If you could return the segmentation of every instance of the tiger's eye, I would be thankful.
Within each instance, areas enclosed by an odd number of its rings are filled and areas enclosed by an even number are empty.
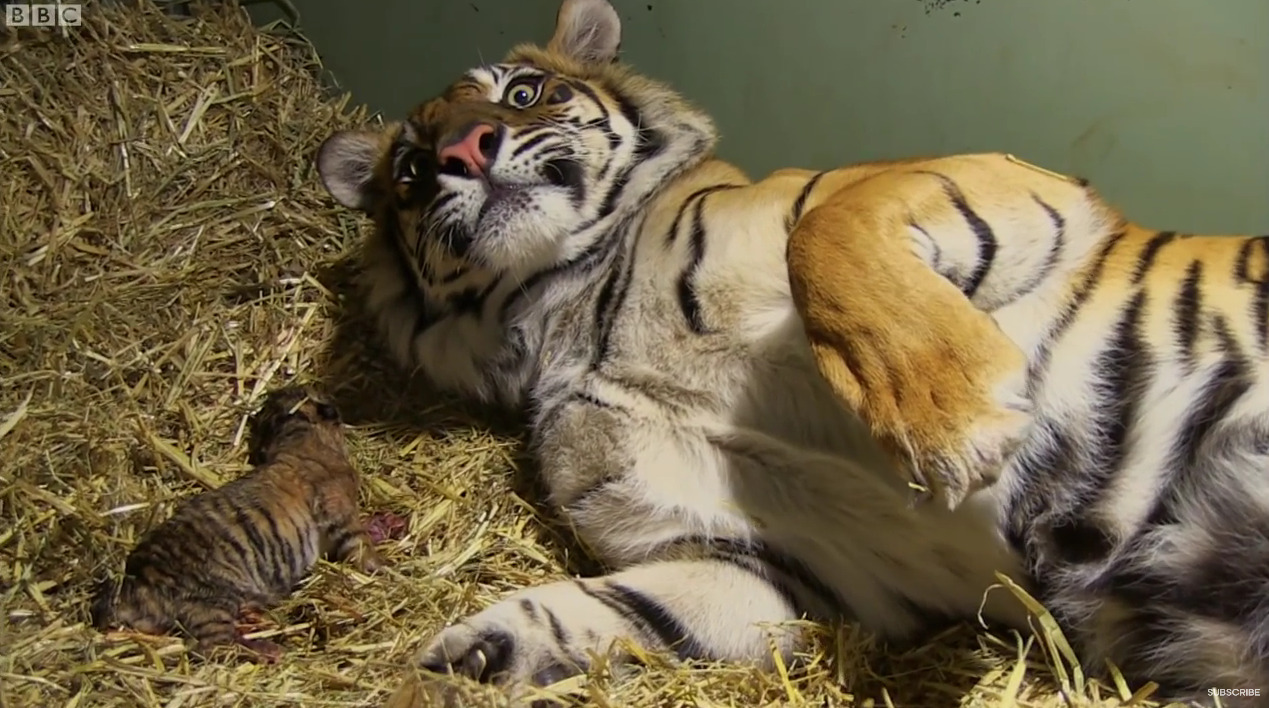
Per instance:
[[[511,86],[506,95],[507,102],[514,107],[523,108],[530,106],[538,99],[538,88],[534,83],[526,82],[520,82]]]

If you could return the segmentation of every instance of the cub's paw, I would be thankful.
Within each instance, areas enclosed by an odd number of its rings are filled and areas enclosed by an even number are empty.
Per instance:
[[[386,564],[382,556],[370,543],[366,543],[352,554],[351,561],[356,568],[363,573],[369,575],[374,575],[384,568]]]
[[[925,341],[909,346],[886,346],[874,341],[866,355],[818,343],[813,344],[817,364],[846,404],[863,418],[880,444],[892,454],[913,491],[914,504],[940,496],[950,510],[960,505],[969,495],[995,483],[1032,428],[1033,404],[1027,393],[1025,356],[1002,333],[993,330],[985,343],[967,345],[965,339]]]
[[[572,633],[561,618],[567,606],[551,610],[545,603],[551,600],[555,586],[545,586],[520,593],[443,630],[418,653],[415,660],[417,666],[433,674],[462,676],[480,683],[502,687],[513,701],[528,701],[533,688],[541,688],[585,672],[589,661],[568,646]]]
[[[252,639],[241,635],[237,640],[237,644],[252,655],[258,662],[266,664],[274,664],[279,662],[284,654],[284,650],[281,645],[264,639]]]

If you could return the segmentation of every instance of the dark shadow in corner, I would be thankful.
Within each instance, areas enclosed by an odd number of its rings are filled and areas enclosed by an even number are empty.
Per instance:
[[[601,571],[545,501],[546,496],[535,457],[529,452],[525,416],[439,392],[429,386],[421,375],[412,375],[393,362],[368,318],[363,314],[359,290],[355,281],[359,267],[357,254],[321,265],[314,277],[336,297],[332,313],[336,330],[320,359],[318,378],[327,395],[331,396],[349,425],[369,425],[408,434],[426,432],[437,435],[464,428],[482,428],[498,436],[519,439],[510,486],[517,495],[529,502],[556,539],[545,551],[572,574],[592,575]]]

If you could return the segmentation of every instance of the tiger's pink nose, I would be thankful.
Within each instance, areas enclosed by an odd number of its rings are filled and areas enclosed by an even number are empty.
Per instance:
[[[498,147],[499,133],[492,125],[479,123],[470,128],[465,135],[461,134],[457,139],[442,147],[437,154],[442,170],[449,173],[460,173],[475,176],[482,175],[489,163],[493,160]],[[460,164],[462,169],[457,169]]]

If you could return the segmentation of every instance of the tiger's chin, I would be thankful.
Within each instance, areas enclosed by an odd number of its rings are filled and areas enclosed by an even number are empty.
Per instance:
[[[479,265],[516,278],[526,278],[533,273],[569,259],[573,254],[567,238],[584,219],[569,198],[556,186],[520,187],[492,192],[481,207],[472,227],[465,232],[471,235],[466,246],[466,258]]]

